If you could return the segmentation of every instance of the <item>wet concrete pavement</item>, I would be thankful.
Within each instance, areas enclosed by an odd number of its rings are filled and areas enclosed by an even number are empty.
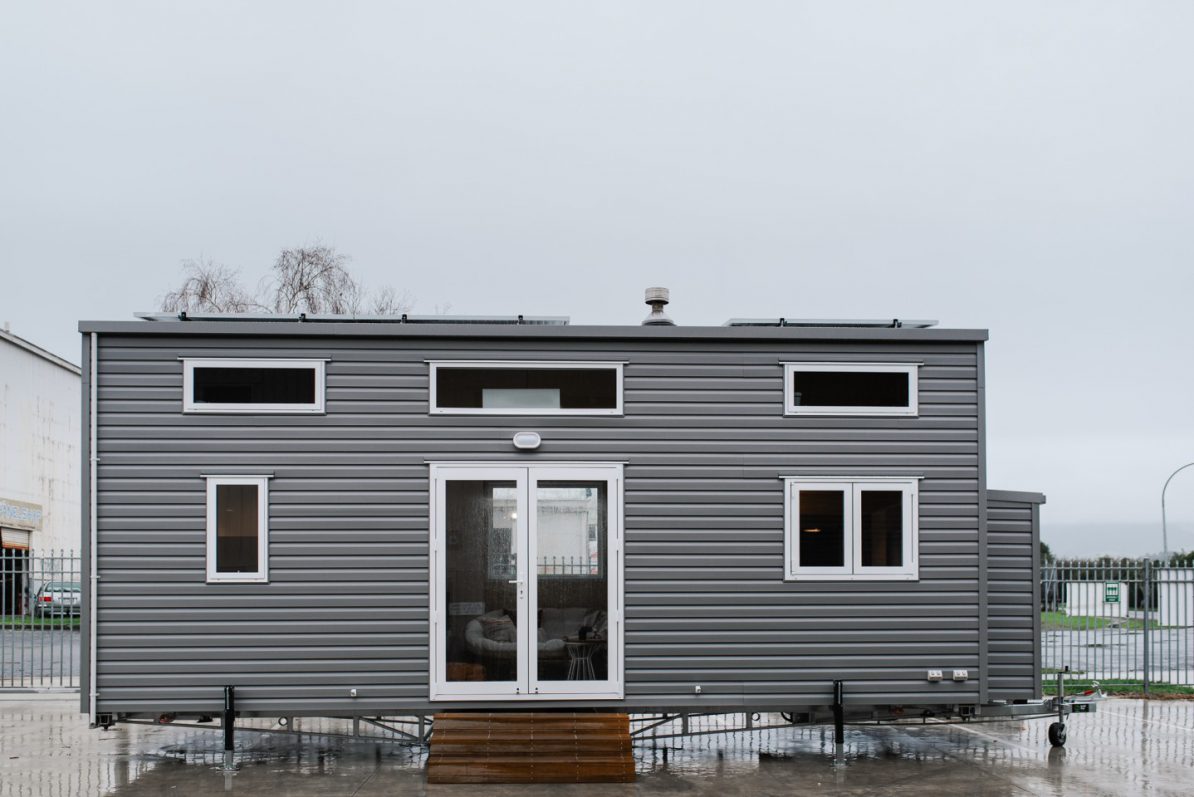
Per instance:
[[[448,797],[471,794],[568,797],[575,795],[856,795],[1188,795],[1194,792],[1194,702],[1105,701],[1096,714],[1072,716],[1067,749],[1051,750],[1046,739],[1048,719],[953,726],[849,727],[842,757],[836,759],[831,728],[787,728],[640,743],[636,751],[639,782],[620,785],[428,786],[424,776],[425,753],[418,749],[329,737],[241,733],[238,738],[238,771],[230,776],[220,771],[222,740],[218,727],[205,731],[173,726],[120,725],[109,731],[89,730],[77,711],[76,695],[0,694],[0,797],[72,797],[76,795],[192,795],[215,794],[338,795],[426,795]],[[346,732],[350,725],[333,720],[304,720],[304,728]]]

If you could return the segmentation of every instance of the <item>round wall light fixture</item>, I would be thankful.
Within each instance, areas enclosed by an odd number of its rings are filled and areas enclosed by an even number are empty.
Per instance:
[[[524,431],[518,432],[513,436],[513,444],[517,449],[524,450],[533,450],[538,448],[541,443],[541,438],[539,434],[535,432]]]

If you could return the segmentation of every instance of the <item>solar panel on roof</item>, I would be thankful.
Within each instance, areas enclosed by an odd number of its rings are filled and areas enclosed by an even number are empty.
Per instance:
[[[185,313],[136,313],[134,317],[148,321],[241,321],[264,322],[363,323],[433,324],[564,326],[569,324],[569,316],[497,316],[399,315],[364,315],[360,316],[309,314],[229,313]]]
[[[816,328],[927,328],[938,325],[936,320],[874,319],[791,319],[781,318],[758,319],[732,318],[725,322],[722,326],[735,327],[783,327]]]

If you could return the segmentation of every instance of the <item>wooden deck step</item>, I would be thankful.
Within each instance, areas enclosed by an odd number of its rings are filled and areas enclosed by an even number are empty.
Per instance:
[[[429,783],[562,783],[633,782],[635,775],[630,740],[628,715],[559,712],[453,713],[434,715],[427,774]]]

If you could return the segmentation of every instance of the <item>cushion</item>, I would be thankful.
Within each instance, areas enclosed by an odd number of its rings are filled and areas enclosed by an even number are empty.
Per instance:
[[[495,617],[491,613],[480,617],[483,637],[496,642],[515,642],[517,638],[517,630],[511,618],[505,614]]]
[[[540,627],[547,639],[559,639],[576,636],[588,610],[582,607],[554,608],[541,609],[540,618]]]
[[[582,625],[590,627],[589,636],[596,638],[606,638],[608,627],[608,614],[603,610],[596,610],[585,615],[582,621]]]

